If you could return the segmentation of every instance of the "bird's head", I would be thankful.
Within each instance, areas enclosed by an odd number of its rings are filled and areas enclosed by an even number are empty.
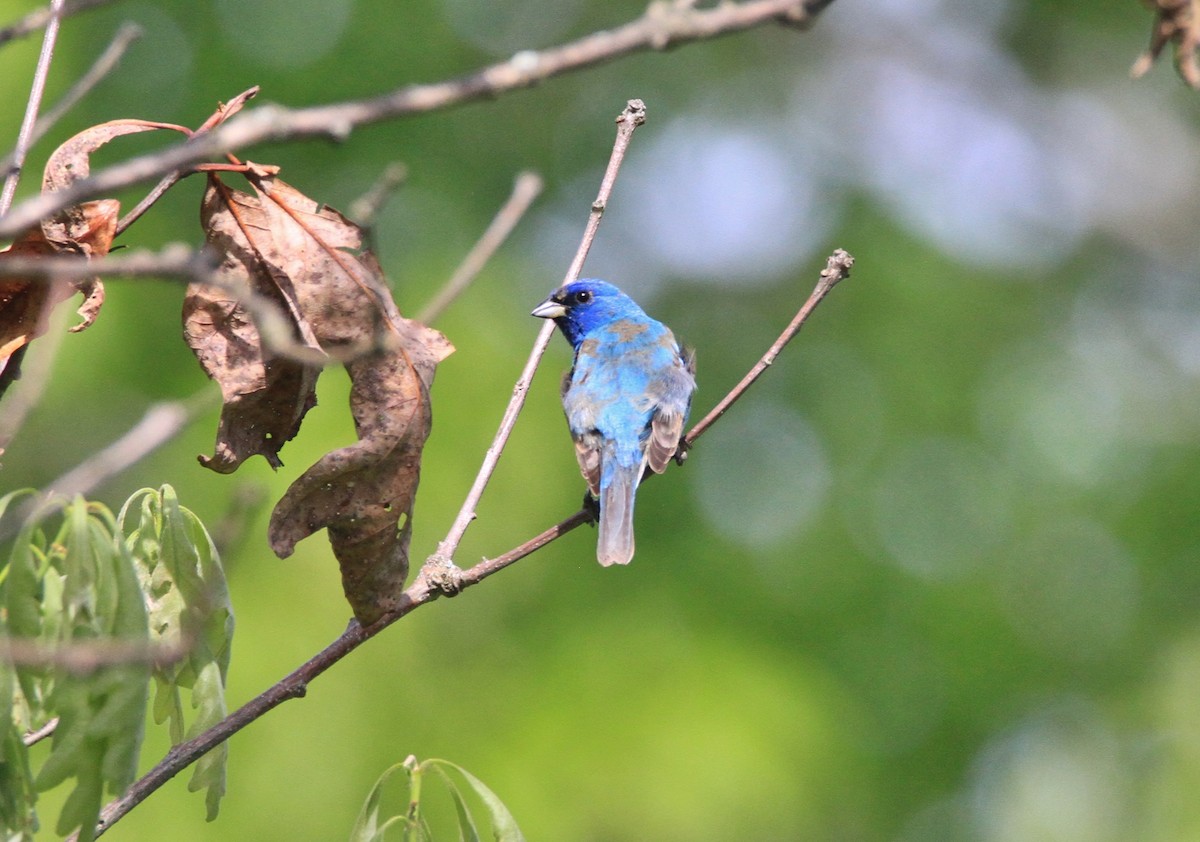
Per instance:
[[[644,315],[636,303],[614,285],[598,279],[580,279],[558,289],[532,311],[531,315],[542,318],[553,319],[571,344],[577,346],[593,329],[605,326],[619,319]]]

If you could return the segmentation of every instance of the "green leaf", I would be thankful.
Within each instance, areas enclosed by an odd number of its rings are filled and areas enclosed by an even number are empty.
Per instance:
[[[167,484],[158,489],[144,489],[129,497],[117,518],[118,529],[125,533],[148,609],[148,623],[153,639],[166,646],[186,647],[187,655],[181,662],[155,668],[155,684],[154,721],[167,724],[173,745],[192,737],[220,721],[227,713],[224,695],[234,624],[232,607],[225,578],[213,542],[196,515],[180,505],[174,490]],[[196,761],[188,786],[191,791],[206,790],[207,818],[215,819],[226,784],[227,744],[222,744]],[[180,689],[190,689],[190,707],[196,713],[187,727]]]
[[[379,812],[383,786],[396,772],[403,770],[408,777],[411,771],[408,760],[388,767],[379,777],[371,789],[360,811],[350,836],[350,842],[377,842],[383,838],[383,832],[392,820],[381,826],[379,822]]]
[[[32,832],[38,828],[35,810],[36,798],[28,756],[28,750],[14,721],[14,695],[17,691],[14,671],[7,663],[0,662],[0,828],[4,833],[6,840],[32,840]],[[7,633],[0,620],[0,634]]]
[[[78,775],[76,787],[68,797],[60,813],[55,831],[64,836],[79,828],[79,842],[90,842],[94,837],[96,821],[102,806],[103,782],[99,773],[99,761],[82,765]]]
[[[193,704],[199,711],[188,734],[189,739],[219,722],[226,714],[223,683],[217,663],[209,662],[199,673],[192,696]],[[199,758],[195,764],[193,773],[188,785],[189,791],[206,790],[207,821],[213,821],[217,817],[220,799],[225,794],[228,744],[223,742]]]
[[[493,836],[496,842],[524,842],[524,838],[515,820],[505,805],[484,783],[461,767],[449,761],[438,759],[428,759],[421,765],[436,768],[444,766],[459,773],[474,790],[486,807],[491,821]]]
[[[121,793],[134,778],[144,729],[150,666],[137,651],[130,660],[112,664],[100,663],[85,671],[43,670],[44,680],[31,686],[45,696],[45,711],[60,716],[48,757],[34,779],[34,786],[42,791],[74,778],[75,785],[64,804],[56,826],[61,834],[79,829],[81,839],[92,839],[105,790]],[[76,498],[64,506],[62,526],[35,571],[32,566],[38,550],[32,540],[27,545],[30,556],[14,569],[9,585],[31,574],[40,586],[32,592],[40,598],[40,635],[29,637],[48,646],[82,646],[113,642],[137,647],[150,645],[145,603],[133,561],[122,536],[115,532],[116,521],[105,507]]]
[[[459,824],[460,839],[466,842],[479,842],[478,830],[467,805],[458,786],[437,761],[425,763],[438,774],[445,784],[450,794],[454,804]]]

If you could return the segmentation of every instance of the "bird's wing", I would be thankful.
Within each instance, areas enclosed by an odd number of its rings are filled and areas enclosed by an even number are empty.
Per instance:
[[[677,451],[682,434],[683,425],[689,412],[692,393],[695,387],[695,357],[691,349],[684,348],[676,364],[658,386],[658,400],[651,419],[649,436],[646,443],[645,458],[649,467],[657,473],[662,473]]]
[[[657,473],[662,473],[675,454],[681,437],[684,418],[682,414],[659,407],[651,421],[650,434],[646,444],[645,459],[650,469]]]
[[[592,435],[575,439],[575,451],[580,470],[588,486],[590,493],[594,496],[599,496],[601,465],[601,451]]]

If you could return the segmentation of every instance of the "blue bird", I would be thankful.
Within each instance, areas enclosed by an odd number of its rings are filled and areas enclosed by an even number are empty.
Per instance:
[[[574,350],[574,365],[563,380],[562,398],[579,465],[591,494],[599,500],[597,559],[601,565],[628,564],[634,553],[633,517],[635,493],[646,467],[661,474],[677,451],[695,387],[694,360],[665,325],[648,316],[635,302],[615,286],[602,280],[582,279],[558,289],[531,312],[534,317],[553,319]]]

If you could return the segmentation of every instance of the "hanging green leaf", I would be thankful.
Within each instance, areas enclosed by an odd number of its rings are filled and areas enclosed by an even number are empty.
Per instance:
[[[72,780],[74,785],[57,819],[56,830],[65,835],[78,829],[80,841],[93,839],[103,798],[123,792],[135,777],[144,728],[148,685],[153,674],[158,691],[154,708],[157,721],[169,720],[175,743],[212,725],[225,715],[224,691],[233,623],[227,588],[212,542],[198,518],[180,505],[172,489],[166,487],[134,494],[117,519],[103,506],[78,498],[45,500],[25,520],[0,579],[1,633],[19,643],[22,656],[0,670],[0,809],[6,840],[28,838],[36,826],[35,794]],[[207,790],[208,818],[214,817],[225,786],[225,753],[223,747],[196,764],[191,788]],[[21,733],[45,724],[57,715],[50,754],[34,776]],[[179,688],[189,689],[194,716],[186,729]],[[43,527],[54,514],[62,513],[57,531],[50,533]],[[0,515],[10,510],[16,494],[0,498]]]
[[[379,820],[380,806],[383,785],[397,772],[403,770],[408,774],[408,760],[389,767],[381,774],[372,787],[360,811],[350,836],[350,842],[374,842],[380,838],[381,826]]]
[[[80,840],[92,840],[103,797],[123,792],[134,778],[143,733],[149,668],[149,641],[146,611],[132,559],[111,513],[105,507],[80,499],[52,499],[33,512],[22,528],[9,559],[3,596],[8,618],[6,631],[25,653],[8,675],[18,679],[10,694],[8,725],[23,719],[26,727],[39,727],[57,715],[50,754],[35,776],[30,774],[21,734],[11,731],[4,740],[5,775],[28,793],[19,804],[5,795],[5,811],[20,810],[5,823],[33,827],[35,794],[73,779],[74,785],[59,815],[55,829],[64,835],[78,829]],[[61,526],[50,541],[39,525],[61,510]]]
[[[196,515],[180,505],[174,490],[166,485],[159,489],[143,489],[127,500],[118,517],[119,527],[127,536],[148,608],[151,638],[168,651],[179,651],[184,657],[154,669],[155,695],[153,710],[156,723],[167,723],[173,745],[192,737],[226,717],[225,688],[234,624],[233,613],[225,578],[212,540]],[[225,787],[227,747],[224,743],[203,756],[195,765],[188,789],[206,791],[207,818],[215,819]],[[190,725],[186,723],[181,690],[190,690],[190,706],[195,712]]]
[[[443,767],[454,770],[464,778],[485,805],[491,822],[493,835],[496,842],[524,842],[524,838],[512,814],[498,797],[484,783],[462,767],[447,760],[428,759],[422,765],[440,770]]]
[[[423,805],[424,779],[429,771],[433,771],[445,786],[454,806],[458,827],[458,838],[464,842],[480,842],[478,824],[462,791],[450,771],[455,772],[465,780],[484,805],[491,824],[493,838],[499,842],[523,842],[524,838],[511,814],[495,794],[477,778],[449,760],[429,759],[419,763],[411,756],[403,762],[389,767],[376,781],[366,799],[351,833],[350,842],[384,842],[387,830],[395,826],[403,826],[405,842],[426,842],[435,838],[425,816]],[[406,812],[392,816],[381,822],[381,804],[384,785],[401,770],[406,774]]]

